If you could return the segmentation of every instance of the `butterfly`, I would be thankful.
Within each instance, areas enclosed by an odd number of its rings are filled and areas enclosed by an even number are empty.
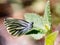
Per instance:
[[[5,18],[5,25],[7,29],[7,30],[10,34],[15,36],[18,35],[19,36],[25,34],[30,31],[31,31],[31,29],[33,26],[33,22],[28,22],[24,20],[20,19],[9,18]]]

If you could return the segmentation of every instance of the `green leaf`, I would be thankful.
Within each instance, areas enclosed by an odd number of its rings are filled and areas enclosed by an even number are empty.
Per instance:
[[[26,13],[24,16],[26,21],[28,21],[28,22],[33,22],[33,27],[35,30],[38,30],[40,31],[43,30],[42,32],[44,32],[45,35],[48,32],[48,34],[51,33],[51,24],[52,22],[51,22],[50,2],[48,0],[46,4],[46,7],[45,8],[44,16],[40,16],[41,15],[35,14],[35,13]],[[38,33],[41,34],[41,32],[38,32],[37,34],[34,34],[34,35],[37,35]],[[37,38],[37,37],[33,36],[34,38]],[[33,35],[33,34],[32,34]]]
[[[51,29],[51,22],[52,24],[51,20],[52,22],[51,18],[52,20],[51,16],[50,7],[50,1],[48,0],[46,4],[44,15],[44,25],[45,23],[49,30]]]
[[[58,34],[58,31],[54,32],[45,37],[45,45],[54,45],[54,42]]]
[[[31,34],[28,36],[32,36],[35,40],[39,40],[45,36],[45,34],[42,34],[38,33],[36,34]]]

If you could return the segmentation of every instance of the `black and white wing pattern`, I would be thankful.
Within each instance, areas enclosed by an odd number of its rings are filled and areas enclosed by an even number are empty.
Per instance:
[[[8,18],[6,18],[5,21],[5,25],[7,29],[7,30],[11,35],[18,36],[25,34],[31,30],[33,26],[33,22],[28,22],[24,20],[20,19]]]

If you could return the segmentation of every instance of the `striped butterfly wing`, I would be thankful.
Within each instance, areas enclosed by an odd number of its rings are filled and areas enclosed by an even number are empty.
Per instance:
[[[20,19],[7,18],[5,20],[5,25],[7,29],[7,30],[11,35],[18,36],[25,34],[30,31],[33,26],[33,23],[32,22],[28,22],[24,20]]]

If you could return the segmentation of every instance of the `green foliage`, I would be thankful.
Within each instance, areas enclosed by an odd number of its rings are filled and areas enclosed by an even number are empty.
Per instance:
[[[37,39],[41,39],[36,37],[34,37],[38,35],[40,37],[38,34],[45,34],[48,32],[48,34],[51,33],[51,16],[50,7],[50,3],[51,2],[47,1],[45,9],[44,16],[41,16],[34,13],[26,13],[24,16],[26,21],[31,22],[33,22],[33,29],[40,31],[36,34],[31,34],[31,36]],[[42,29],[42,33],[41,32]],[[42,35],[42,36],[43,36],[44,35]]]
[[[45,37],[45,45],[54,45],[55,40],[58,34],[58,31],[54,32]]]

